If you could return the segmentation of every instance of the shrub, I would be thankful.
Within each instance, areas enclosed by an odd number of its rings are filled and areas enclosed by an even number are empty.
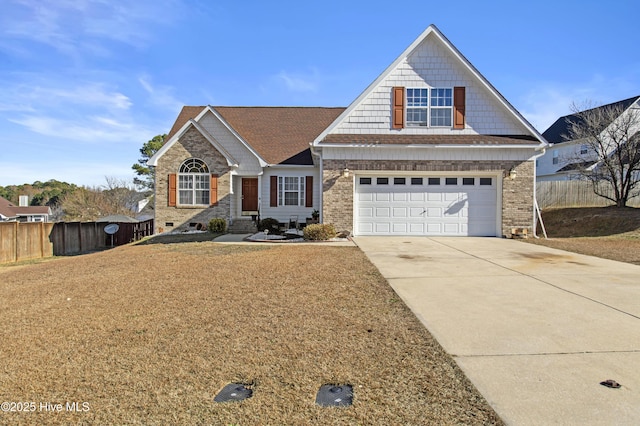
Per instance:
[[[333,238],[336,236],[336,232],[335,228],[333,224],[310,224],[305,227],[303,231],[304,237],[305,240],[320,241],[328,240]]]
[[[209,221],[208,228],[209,232],[214,233],[223,233],[226,231],[227,225],[226,220],[222,218],[213,218]]]
[[[268,230],[270,234],[274,234],[279,235],[280,233],[280,225],[279,221],[273,218],[266,218],[262,220],[261,220],[258,225],[258,230],[261,231]]]

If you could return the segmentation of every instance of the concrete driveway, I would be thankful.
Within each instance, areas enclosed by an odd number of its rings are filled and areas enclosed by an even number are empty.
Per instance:
[[[640,425],[640,266],[585,256],[511,240],[494,238],[356,237],[355,241],[399,295],[457,363],[506,423],[516,425]],[[605,387],[599,383],[610,378],[622,386],[617,389]]]

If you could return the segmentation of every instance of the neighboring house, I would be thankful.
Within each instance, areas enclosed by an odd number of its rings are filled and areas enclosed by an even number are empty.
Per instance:
[[[52,213],[48,206],[29,206],[21,195],[21,205],[17,206],[0,196],[0,221],[36,222],[49,222],[49,217]]]
[[[219,216],[230,222],[270,217],[286,223],[293,214],[303,222],[315,208],[319,210],[321,222],[334,224],[338,230],[348,230],[357,235],[396,235],[511,236],[513,228],[531,229],[533,221],[535,158],[544,152],[547,144],[542,137],[434,26],[430,26],[347,108],[287,107],[184,107],[167,137],[167,142],[147,163],[156,168],[156,189],[155,222],[157,230],[186,229]]]
[[[551,145],[543,156],[538,159],[536,165],[536,172],[538,181],[571,180],[581,177],[579,169],[590,169],[598,166],[597,158],[591,150],[589,145],[583,141],[570,139],[570,123],[581,121],[577,113],[564,116],[557,119],[542,135]],[[602,110],[613,108],[626,112],[633,108],[640,108],[640,95],[631,98],[594,108],[593,111]],[[602,132],[612,123],[603,123]]]

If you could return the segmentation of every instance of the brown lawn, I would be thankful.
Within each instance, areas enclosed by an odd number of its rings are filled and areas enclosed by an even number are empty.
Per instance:
[[[529,239],[525,241],[555,248],[588,255],[640,265],[640,208],[632,208],[600,207],[598,208],[573,208],[550,210],[543,212],[543,220],[550,239]],[[541,228],[537,233],[542,236]]]
[[[0,412],[0,423],[15,424],[297,424],[370,424],[401,425],[450,424],[501,424],[500,420],[459,369],[402,302],[358,248],[315,245],[220,245],[209,241],[124,246],[104,252],[15,267],[0,266],[0,401],[13,401],[33,412]],[[354,385],[354,404],[349,408],[324,408],[314,404],[317,389],[325,383]],[[245,402],[213,403],[213,398],[222,387],[231,382],[250,384],[255,396]],[[46,403],[62,404],[62,412],[52,412]],[[77,411],[67,411],[66,404],[75,402]]]

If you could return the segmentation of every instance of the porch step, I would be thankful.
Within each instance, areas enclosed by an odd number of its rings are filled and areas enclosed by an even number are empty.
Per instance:
[[[252,220],[248,219],[235,219],[229,227],[229,233],[236,234],[257,233],[257,226]]]

